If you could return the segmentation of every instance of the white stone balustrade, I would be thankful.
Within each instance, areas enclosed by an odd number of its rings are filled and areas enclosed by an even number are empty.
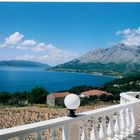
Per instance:
[[[34,133],[33,137],[35,137],[31,139],[41,140],[45,140],[43,139],[50,140],[42,135],[42,132],[46,131],[44,130],[49,130],[50,139],[53,140],[58,140],[60,139],[65,140],[121,140],[126,139],[136,133],[138,129],[139,119],[139,114],[140,100],[135,98],[136,95],[140,95],[140,92],[127,92],[125,93],[121,93],[120,95],[121,97],[120,104],[107,107],[94,110],[86,112],[81,113],[80,112],[76,118],[72,118],[68,117],[67,116],[40,122],[24,125],[0,130],[0,140],[7,140],[16,137],[19,139],[24,140],[27,135]],[[59,139],[58,138],[58,133],[59,135]]]

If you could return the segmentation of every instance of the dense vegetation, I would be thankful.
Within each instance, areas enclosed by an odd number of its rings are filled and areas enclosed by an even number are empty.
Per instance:
[[[83,86],[79,86],[71,88],[69,91],[73,91],[71,92],[78,94],[76,93],[80,93],[87,90],[87,89],[91,90],[89,89],[97,89],[106,91],[110,93],[112,93],[113,96],[109,96],[103,95],[99,97],[99,100],[104,101],[119,101],[120,99],[120,94],[121,92],[134,91],[140,91],[140,73],[136,73],[134,74],[125,76],[124,78],[118,79],[110,82],[106,84],[101,87],[97,88],[99,87]],[[86,102],[88,102],[87,100]]]
[[[32,89],[32,90],[28,92],[24,91],[26,92],[16,92],[12,93],[8,92],[1,92],[0,95],[0,104],[3,105],[9,105],[24,106],[30,104],[42,104],[46,103],[46,98],[48,94],[47,90],[42,87],[36,87]]]
[[[42,87],[36,87],[31,90],[32,91],[26,92],[16,92],[12,93],[8,92],[1,92],[0,95],[0,105],[4,105],[17,106],[25,106],[35,104],[46,104],[46,98],[49,93],[48,94],[47,90]],[[109,102],[117,99],[114,99],[114,96],[107,96],[107,95],[102,97],[94,96],[88,98],[86,97],[81,99],[81,105],[86,105],[92,103],[97,103],[98,101]],[[73,87],[70,89],[65,91],[71,92],[69,93],[74,93],[78,95],[82,92],[93,89],[98,89],[91,86],[84,85]]]
[[[79,85],[81,86],[76,86],[69,89],[68,92],[77,94],[78,95],[82,92],[90,90],[95,89],[94,87],[85,85]]]
[[[140,73],[136,73],[132,75],[129,75],[121,79],[118,79],[110,82],[104,85],[99,89],[104,90],[111,93],[116,96],[120,96],[118,95],[122,92],[131,91],[140,91]]]
[[[81,101],[81,105],[84,105],[89,104],[94,102],[95,103],[99,101],[108,102],[119,101],[120,99],[120,97],[115,95],[116,94],[112,95],[103,95],[99,96],[99,97],[95,95],[88,98],[89,97],[82,98]],[[69,93],[74,93],[78,95],[82,92],[94,89],[98,89],[101,90],[101,88],[84,85],[82,85],[80,86],[73,87],[67,91],[71,92]],[[107,91],[105,88],[103,89],[106,91]]]

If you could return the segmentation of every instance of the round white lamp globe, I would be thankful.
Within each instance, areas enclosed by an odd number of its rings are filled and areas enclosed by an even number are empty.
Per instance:
[[[80,101],[79,97],[75,94],[70,94],[66,96],[64,100],[65,105],[69,110],[73,110],[77,109],[80,105]]]

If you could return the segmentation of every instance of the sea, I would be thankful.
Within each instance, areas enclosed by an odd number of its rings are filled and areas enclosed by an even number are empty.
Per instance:
[[[32,67],[33,68],[25,67],[7,67],[3,66],[5,67],[0,67],[0,92],[5,91],[11,92],[22,91],[29,91],[33,88],[37,86],[41,86],[45,88],[49,92],[53,92],[65,90],[69,89],[75,86],[83,85],[87,85],[97,87],[99,87],[104,84],[115,79],[114,77],[98,75],[93,75],[81,73],[64,72],[60,72],[48,71],[44,68],[40,68]]]

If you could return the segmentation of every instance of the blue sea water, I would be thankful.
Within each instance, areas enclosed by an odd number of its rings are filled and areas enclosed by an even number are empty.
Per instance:
[[[33,87],[37,86],[41,86],[45,88],[50,92],[53,92],[68,89],[74,86],[82,85],[99,86],[100,86],[110,81],[114,80],[114,78],[113,77],[101,76],[78,73],[62,72],[56,72],[48,71],[42,68],[26,68],[4,67],[0,67],[0,91],[8,91],[12,92],[19,91],[30,91]]]

